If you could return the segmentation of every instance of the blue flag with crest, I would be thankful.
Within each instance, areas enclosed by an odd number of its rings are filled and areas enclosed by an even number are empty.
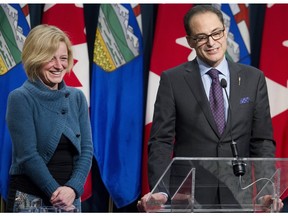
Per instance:
[[[0,95],[1,93],[0,102],[0,189],[1,197],[7,199],[9,176],[9,170],[11,163],[12,144],[6,123],[5,118],[7,102],[7,99],[10,92],[21,85],[27,78],[21,62],[21,55],[24,42],[30,30],[29,12],[27,4],[0,4]]]
[[[251,64],[251,60],[250,53],[251,55],[250,46],[249,23],[249,4],[219,4],[214,7],[216,7],[221,10],[223,14],[225,27],[228,33],[226,57],[232,61],[241,63],[249,65]]]
[[[143,92],[143,55],[141,25],[139,21],[141,20],[139,5],[121,4],[101,4],[100,9],[94,47],[94,58],[91,88],[91,121],[94,146],[94,155],[97,161],[102,179],[113,201],[118,208],[128,205],[137,199],[141,191],[141,165],[144,117]]]

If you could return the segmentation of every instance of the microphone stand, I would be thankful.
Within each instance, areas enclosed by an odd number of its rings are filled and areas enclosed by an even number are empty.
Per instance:
[[[246,172],[246,163],[245,163],[241,160],[239,158],[237,150],[237,143],[232,139],[231,143],[231,147],[234,159],[232,162],[232,164],[234,175],[238,177],[239,176],[243,176]],[[234,150],[234,154],[233,152]]]
[[[224,89],[228,103],[228,110],[230,114],[230,128],[231,146],[232,154],[234,158],[232,162],[233,172],[235,176],[240,177],[238,176],[243,176],[246,172],[246,164],[241,160],[239,158],[237,146],[236,140],[235,142],[232,135],[232,115],[231,104],[227,93],[226,86],[227,88],[227,83],[225,79],[221,79],[221,80],[220,84],[223,89],[224,87]]]

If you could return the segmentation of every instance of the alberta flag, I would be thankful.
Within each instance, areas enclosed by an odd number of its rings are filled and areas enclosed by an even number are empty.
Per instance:
[[[92,76],[91,97],[91,119],[94,148],[94,154],[97,161],[102,179],[112,199],[118,208],[128,205],[137,199],[140,194],[141,184],[141,168],[143,121],[143,62],[141,24],[140,6],[127,4],[102,4],[100,8],[94,48],[94,60]]]
[[[29,11],[27,4],[0,4],[0,91],[1,95],[0,100],[0,191],[1,195],[5,200],[7,198],[9,175],[9,170],[11,163],[12,144],[6,123],[5,118],[8,94],[16,88],[22,85],[27,78],[21,62],[21,55],[24,42],[30,30]]]
[[[215,6],[222,11],[224,18],[224,23],[228,33],[226,57],[232,61],[250,65],[251,64],[250,51],[250,47],[249,24],[249,4],[221,4]]]

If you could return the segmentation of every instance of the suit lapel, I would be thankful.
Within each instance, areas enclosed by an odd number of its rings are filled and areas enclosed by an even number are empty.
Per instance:
[[[190,63],[192,64],[187,64],[186,70],[187,72],[184,77],[189,87],[198,103],[202,110],[206,118],[210,125],[213,129],[219,138],[220,136],[218,132],[217,126],[215,122],[211,111],[209,102],[205,93],[205,92],[201,78],[201,77],[198,64],[196,58]]]
[[[228,65],[230,74],[230,91],[229,98],[231,106],[232,115],[231,114],[229,110],[228,112],[228,116],[226,126],[221,138],[224,138],[231,129],[232,131],[231,124],[232,123],[233,123],[237,117],[237,110],[239,106],[239,104],[241,93],[241,78],[243,83],[243,78],[242,73],[240,67],[236,64],[232,62],[228,61]],[[231,117],[231,115],[232,116],[232,120]]]

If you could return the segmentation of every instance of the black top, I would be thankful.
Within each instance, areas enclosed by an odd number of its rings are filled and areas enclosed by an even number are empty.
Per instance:
[[[71,142],[66,136],[62,135],[58,145],[51,160],[48,162],[47,166],[51,174],[62,187],[70,178],[72,173],[73,167],[73,157],[77,152],[75,148]],[[23,192],[37,196],[43,199],[44,205],[51,205],[49,201],[50,197],[48,197],[41,191],[39,187],[37,187],[29,177],[25,175],[12,175],[10,181],[10,192],[18,190]],[[11,198],[13,197],[8,196]],[[15,193],[14,196],[15,198]]]

